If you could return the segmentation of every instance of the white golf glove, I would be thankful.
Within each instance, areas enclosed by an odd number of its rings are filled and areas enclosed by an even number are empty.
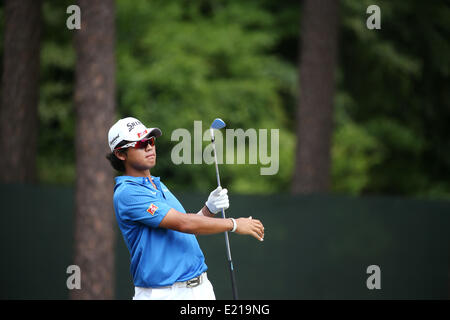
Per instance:
[[[213,191],[211,192],[205,204],[211,213],[215,214],[222,210],[223,209],[225,210],[229,208],[229,201],[227,193],[228,191],[226,188],[222,190],[222,187],[218,187]]]

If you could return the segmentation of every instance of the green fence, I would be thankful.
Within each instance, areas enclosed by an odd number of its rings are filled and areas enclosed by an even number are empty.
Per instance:
[[[335,196],[308,196],[296,197],[288,195],[248,196],[230,194],[231,208],[227,211],[229,216],[237,217],[251,215],[264,221],[266,237],[262,243],[252,238],[231,234],[230,239],[240,298],[248,299],[448,299],[450,280],[450,201],[425,201],[391,198],[358,198]],[[2,258],[0,274],[0,299],[67,299],[69,292],[66,286],[66,268],[73,263],[73,226],[74,204],[73,189],[35,186],[0,185],[1,203],[0,245]],[[209,267],[208,275],[214,287],[218,299],[231,299],[231,288],[223,234],[198,237]],[[129,300],[134,292],[129,270],[128,252],[116,225],[117,238],[116,249],[116,298]],[[197,211],[208,195],[176,194],[187,211]],[[381,270],[381,289],[368,290],[366,268],[371,265],[378,265]]]

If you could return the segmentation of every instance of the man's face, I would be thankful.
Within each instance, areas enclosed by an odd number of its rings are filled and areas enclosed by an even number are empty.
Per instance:
[[[127,149],[126,155],[123,160],[125,160],[125,165],[133,168],[133,169],[141,171],[153,168],[156,164],[156,144],[152,147],[149,142],[145,148],[137,148],[131,147]],[[121,157],[118,158],[122,159]]]

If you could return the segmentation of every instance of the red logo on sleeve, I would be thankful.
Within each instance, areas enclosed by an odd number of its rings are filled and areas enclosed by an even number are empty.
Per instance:
[[[156,205],[152,204],[151,204],[147,210],[147,213],[148,211],[151,215],[155,215],[154,214],[158,208]]]

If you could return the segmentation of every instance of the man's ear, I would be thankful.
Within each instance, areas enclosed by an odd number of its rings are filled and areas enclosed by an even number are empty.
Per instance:
[[[122,152],[119,150],[115,150],[113,151],[115,156],[119,159],[122,160],[126,160],[126,153]]]

